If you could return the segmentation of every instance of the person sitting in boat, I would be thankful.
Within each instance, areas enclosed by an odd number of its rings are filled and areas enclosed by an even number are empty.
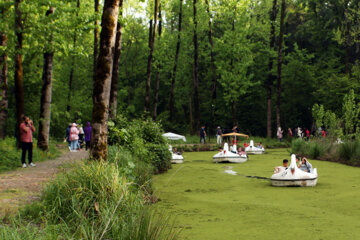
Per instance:
[[[278,166],[274,168],[274,173],[279,173],[286,170],[288,167],[288,161],[289,160],[285,159],[283,161],[283,166]]]
[[[219,152],[222,152],[223,150],[222,146],[221,148],[220,146],[218,149]]]
[[[237,145],[237,140],[234,136],[232,140],[232,145]]]
[[[262,142],[258,142],[260,143],[257,145],[257,149],[258,148],[262,149],[263,147]]]
[[[246,155],[246,151],[245,153],[244,148],[240,147],[238,151],[238,154],[241,155]]]
[[[300,164],[299,163],[298,168],[302,170],[303,171],[311,173],[312,171],[312,166],[307,160],[305,157],[303,157]]]
[[[177,148],[174,148],[173,151],[173,153],[178,155],[182,155],[182,153],[177,151]]]

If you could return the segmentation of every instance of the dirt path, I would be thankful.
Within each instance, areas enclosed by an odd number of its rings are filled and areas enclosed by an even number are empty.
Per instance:
[[[88,153],[84,151],[73,153],[69,152],[64,154],[56,159],[43,162],[36,163],[36,167],[20,168],[17,170],[0,174],[0,217],[6,213],[13,212],[19,207],[38,199],[45,183],[51,179],[61,170],[61,166],[77,162],[88,157]]]

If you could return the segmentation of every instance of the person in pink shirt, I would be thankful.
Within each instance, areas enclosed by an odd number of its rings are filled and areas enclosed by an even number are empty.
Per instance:
[[[20,125],[20,138],[22,150],[22,155],[21,159],[23,167],[24,168],[28,167],[27,166],[25,160],[26,155],[26,151],[28,151],[28,161],[30,166],[35,167],[36,165],[32,162],[32,158],[33,142],[32,135],[35,130],[35,128],[33,125],[33,121],[28,118],[30,117],[24,116],[23,121]]]
[[[77,127],[76,123],[73,123],[71,128],[70,129],[69,139],[71,143],[71,150],[72,152],[76,152],[77,150],[78,143],[79,137],[79,131]]]
[[[309,140],[310,136],[310,132],[307,128],[305,132],[306,133],[306,137],[307,141]]]

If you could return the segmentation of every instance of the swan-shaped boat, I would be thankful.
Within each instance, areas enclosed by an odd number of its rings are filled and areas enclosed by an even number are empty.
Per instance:
[[[227,143],[225,143],[222,151],[218,153],[213,156],[213,162],[218,163],[223,162],[238,163],[242,163],[247,161],[247,159],[248,159],[246,154],[243,154],[239,155],[238,153],[234,153],[230,151],[229,152],[229,147]],[[233,146],[232,147],[232,151],[238,152],[236,150],[236,145],[235,145]]]
[[[180,164],[184,162],[184,159],[182,155],[175,153],[174,153],[171,145],[169,145],[169,150],[171,153],[172,154],[171,163],[176,164]],[[186,140],[185,136],[180,135],[173,133],[169,132],[162,135],[162,136],[170,140],[184,140],[182,141],[186,142]]]
[[[171,163],[176,164],[180,164],[184,162],[184,159],[182,155],[175,153],[174,153],[171,145],[169,145],[169,150],[172,154],[171,161]]]
[[[283,187],[290,186],[309,186],[311,187],[316,186],[318,178],[317,170],[315,167],[311,173],[303,171],[297,167],[296,162],[296,157],[294,153],[293,155],[292,153],[290,166],[286,169],[277,173],[273,174],[270,179],[273,186]]]
[[[245,148],[245,152],[248,154],[262,154],[266,151],[265,150],[262,146],[261,148],[259,147],[255,147],[254,145],[254,141],[252,140],[250,140],[250,144],[249,146]]]

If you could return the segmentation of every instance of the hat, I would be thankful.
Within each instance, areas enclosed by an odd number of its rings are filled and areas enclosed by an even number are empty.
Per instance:
[[[72,126],[75,127],[78,125],[75,123],[73,123]]]

